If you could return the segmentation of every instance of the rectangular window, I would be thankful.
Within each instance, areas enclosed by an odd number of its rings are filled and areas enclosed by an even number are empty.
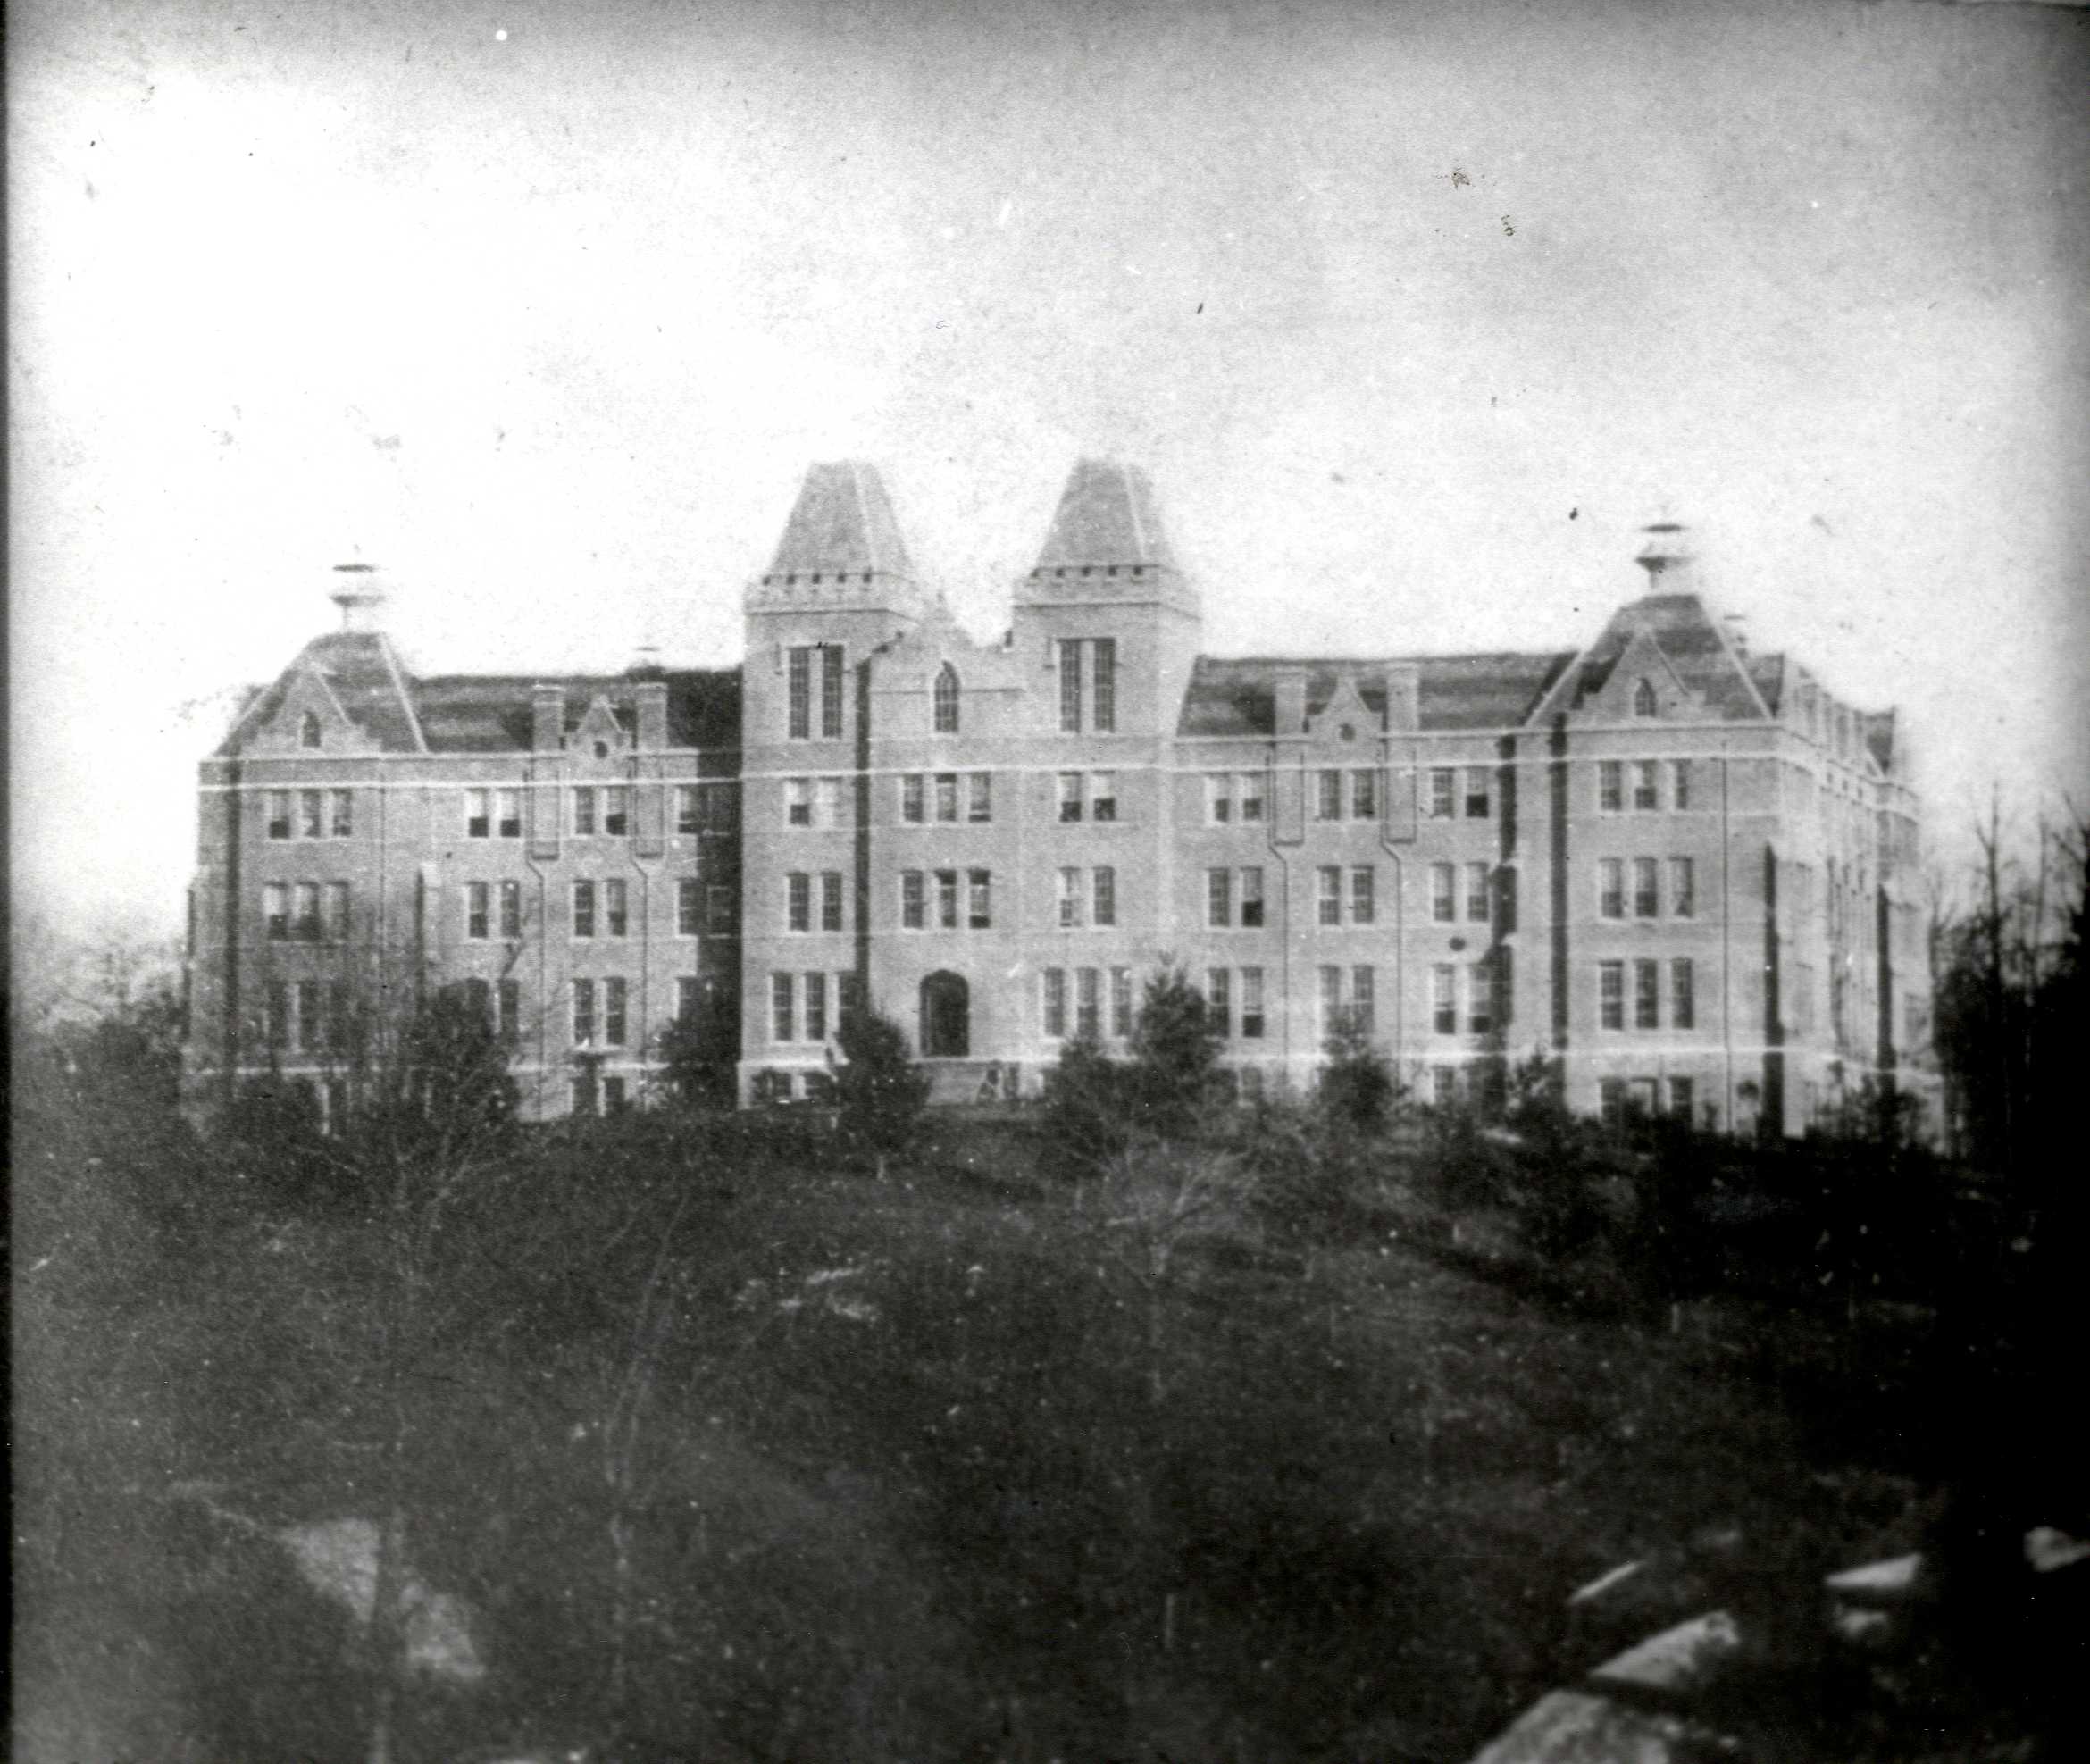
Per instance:
[[[991,929],[991,873],[983,869],[974,869],[967,872],[968,904],[968,922],[970,929],[980,930]]]
[[[729,884],[708,884],[706,888],[706,930],[711,933],[729,934],[735,929],[736,895],[734,888]]]
[[[489,937],[489,885],[481,881],[465,884],[465,937],[475,941]]]
[[[812,810],[811,780],[807,777],[787,777],[784,782],[787,825],[802,827],[813,824]]]
[[[1629,1106],[1634,1116],[1641,1120],[1653,1117],[1657,1106],[1658,1088],[1656,1080],[1651,1077],[1631,1080],[1629,1091]]]
[[[900,915],[902,929],[925,929],[925,902],[924,873],[918,871],[906,871],[901,875]]]
[[[1083,778],[1081,773],[1063,773],[1058,774],[1057,786],[1058,790],[1058,820],[1061,823],[1079,823],[1083,817]]]
[[[576,1047],[592,1045],[597,1032],[595,982],[590,979],[576,979],[572,983],[572,1041]]]
[[[288,890],[285,884],[271,882],[264,885],[263,890],[263,912],[267,939],[272,941],[286,941],[289,935]]]
[[[1093,727],[1097,732],[1114,733],[1116,726],[1116,642],[1112,638],[1092,640],[1094,682]]]
[[[1041,972],[1042,1028],[1045,1036],[1053,1039],[1065,1039],[1066,1027],[1066,974],[1064,969],[1048,968]]]
[[[284,982],[272,981],[266,985],[264,1007],[265,1013],[264,1031],[268,1046],[272,1049],[283,1049],[288,1045],[290,999],[289,990]]]
[[[317,840],[323,836],[324,825],[323,815],[324,800],[323,792],[316,789],[299,791],[298,834],[302,839]]]
[[[489,1027],[491,1019],[490,990],[485,979],[472,978],[464,982],[465,1001],[472,1016],[488,1021]]]
[[[1091,1040],[1098,1038],[1100,1032],[1100,1017],[1099,970],[1085,967],[1076,971],[1076,1033],[1079,1038]]]
[[[1111,989],[1112,1035],[1118,1039],[1130,1038],[1133,1028],[1133,1009],[1131,970],[1123,966],[1110,970]]]
[[[1116,926],[1116,912],[1115,870],[1110,866],[1099,866],[1091,874],[1091,923],[1098,926]]]
[[[1342,813],[1342,774],[1339,770],[1323,769],[1317,773],[1316,819],[1327,822],[1341,820]]]
[[[1493,1025],[1493,1000],[1494,981],[1491,964],[1484,960],[1471,964],[1467,972],[1468,995],[1468,1032],[1477,1036],[1490,1033]]]
[[[808,739],[810,735],[810,706],[812,648],[805,647],[792,647],[788,653],[787,690],[787,738],[794,740]],[[789,1039],[788,1035],[777,1039]]]
[[[620,878],[611,878],[604,882],[604,903],[606,934],[613,938],[624,938],[628,933],[628,890],[626,882]]]
[[[1458,1032],[1457,966],[1451,964],[1437,964],[1432,967],[1432,1019],[1434,1033],[1454,1034]]]
[[[1625,915],[1625,868],[1623,859],[1604,857],[1599,861],[1599,910],[1601,917],[1609,920],[1622,919]]]
[[[1615,760],[1606,760],[1599,762],[1598,777],[1600,811],[1609,813],[1619,812],[1623,807],[1623,764]]]
[[[844,930],[843,874],[837,872],[824,872],[821,879],[821,930],[829,932],[837,932]]]
[[[347,789],[336,789],[331,791],[330,837],[342,839],[353,837],[353,792]]]
[[[625,837],[629,831],[629,787],[621,785],[604,787],[603,833],[609,837]]]
[[[1342,923],[1342,874],[1340,866],[1319,866],[1317,873],[1317,923],[1322,926],[1339,926]]]
[[[491,792],[485,789],[469,789],[464,792],[465,808],[465,830],[468,839],[486,839],[491,837],[491,822],[490,815]]]
[[[675,787],[675,831],[678,835],[695,835],[701,831],[703,822],[700,789],[696,785],[683,784]]]
[[[628,1090],[626,1078],[620,1075],[606,1075],[602,1081],[602,1098],[604,1113],[614,1116],[623,1114],[628,1105]]]
[[[1318,970],[1318,995],[1321,1039],[1325,1041],[1335,1034],[1342,1023],[1342,969],[1334,966],[1321,966]]]
[[[1603,1124],[1615,1127],[1624,1124],[1626,1112],[1626,1086],[1625,1079],[1606,1076],[1599,1080],[1600,1112]]]
[[[339,943],[348,940],[350,929],[350,905],[349,884],[344,881],[335,881],[326,883],[326,923],[325,934],[328,941]]]
[[[815,1041],[824,1040],[827,1033],[827,976],[823,973],[812,972],[802,974],[804,1021],[804,1039]]]
[[[1077,733],[1082,730],[1083,690],[1082,640],[1062,639],[1058,644],[1060,697],[1060,726],[1062,732]]]
[[[1654,918],[1659,915],[1659,868],[1656,859],[1650,857],[1636,857],[1633,860],[1634,915],[1637,918]]]
[[[572,886],[571,934],[575,939],[593,938],[596,926],[596,887],[592,880],[575,881]]]
[[[1451,818],[1456,811],[1456,793],[1457,777],[1454,768],[1440,767],[1431,769],[1429,775],[1429,801],[1428,811],[1430,818]]]
[[[1668,862],[1671,914],[1678,918],[1691,918],[1695,916],[1695,883],[1694,863],[1691,857],[1672,857]]]
[[[1233,775],[1229,773],[1209,773],[1205,776],[1207,818],[1208,823],[1216,825],[1232,823],[1234,805]]]
[[[292,835],[292,797],[288,790],[272,790],[267,795],[267,837],[272,840],[288,840]]]
[[[1357,966],[1350,970],[1350,996],[1349,1007],[1349,1022],[1359,1032],[1367,1036],[1375,1033],[1375,969],[1369,966]]]
[[[1600,1026],[1606,1030],[1622,1030],[1625,1025],[1624,1003],[1624,965],[1622,961],[1609,960],[1599,963]]]
[[[977,772],[968,774],[968,793],[967,821],[973,823],[991,823],[992,817],[992,773],[985,772]]]
[[[1240,903],[1239,923],[1244,928],[1262,928],[1265,923],[1264,874],[1261,866],[1247,866],[1239,871]]]
[[[1260,772],[1240,774],[1237,790],[1240,822],[1245,824],[1261,823],[1265,819],[1265,787],[1263,775]]]
[[[321,904],[319,884],[312,882],[299,882],[295,885],[296,936],[299,941],[319,941],[322,931]]]
[[[1374,770],[1358,769],[1350,773],[1351,795],[1350,808],[1351,818],[1365,821],[1375,821],[1379,815],[1378,773]]]
[[[514,881],[505,881],[499,884],[499,936],[505,940],[516,940],[522,936],[522,917],[521,884]]]
[[[677,881],[676,904],[678,937],[693,937],[698,935],[702,928],[701,918],[702,885],[696,878],[681,878]]]
[[[1242,1039],[1261,1039],[1265,1032],[1263,970],[1258,966],[1241,970],[1241,1005],[1240,1034]]]
[[[1350,918],[1351,924],[1361,925],[1375,923],[1375,869],[1369,865],[1359,865],[1350,868]]]
[[[499,789],[495,793],[495,806],[498,836],[505,840],[520,840],[522,832],[522,791],[516,789]]]
[[[1464,814],[1467,818],[1486,818],[1491,813],[1491,787],[1489,768],[1483,766],[1469,766],[1465,769]]]
[[[604,1042],[607,1047],[625,1046],[627,1029],[627,982],[624,978],[614,976],[604,980]]]
[[[955,773],[934,774],[934,790],[935,818],[939,823],[955,823],[958,818],[957,778]]]
[[[1680,1030],[1690,1030],[1695,1028],[1695,1005],[1694,965],[1690,957],[1673,958],[1670,964],[1671,991],[1671,1027]]]
[[[1634,963],[1634,1022],[1635,1029],[1654,1029],[1659,1027],[1659,966],[1654,959],[1642,958]]]
[[[1671,1076],[1667,1080],[1668,1099],[1668,1114],[1688,1126],[1694,1119],[1693,1080],[1688,1076]]]
[[[694,1021],[699,1009],[702,995],[701,981],[698,976],[686,975],[676,978],[676,1019],[686,1024]]]
[[[1090,774],[1090,816],[1097,823],[1115,823],[1117,819],[1117,804],[1115,772],[1101,772]]]
[[[498,1015],[497,1030],[503,1040],[513,1041],[520,1036],[520,982],[511,977],[497,981],[496,991]]]
[[[1064,867],[1058,871],[1058,924],[1060,928],[1077,928],[1082,923],[1082,873],[1078,868]]]
[[[1465,915],[1468,922],[1485,924],[1490,919],[1489,866],[1484,863],[1467,863],[1465,871]]]
[[[598,833],[598,794],[596,786],[574,786],[571,791],[573,832],[574,837],[592,837]]]
[[[771,1033],[773,1041],[790,1042],[794,1039],[795,1011],[795,976],[789,973],[777,972],[771,975]]]
[[[1208,1019],[1222,1037],[1231,1037],[1233,1033],[1232,1005],[1229,971],[1223,967],[1206,970],[1205,999]]]
[[[1659,809],[1659,765],[1654,760],[1635,761],[1634,767],[1634,807],[1636,812],[1648,812]]]
[[[830,740],[840,740],[843,732],[843,690],[844,654],[840,645],[822,645],[822,737]]]
[[[314,1053],[324,1051],[324,997],[321,985],[315,981],[297,982],[295,991],[296,1045],[299,1052]],[[483,982],[474,982],[483,991]]]
[[[1671,797],[1672,809],[1679,811],[1687,810],[1691,806],[1691,763],[1684,758],[1671,762]],[[1689,1080],[1682,1081],[1688,1091]]]
[[[956,870],[940,870],[936,872],[938,910],[938,925],[940,929],[953,930],[958,928],[958,878]]]
[[[1457,919],[1456,867],[1449,863],[1434,863],[1430,869],[1432,920],[1438,923],[1452,923]]]
[[[925,818],[925,780],[921,773],[902,774],[899,780],[900,801],[900,818],[904,824],[922,824]]]
[[[849,824],[845,808],[845,779],[838,775],[824,775],[815,780],[815,823],[823,827],[841,827]]]
[[[807,873],[789,873],[786,877],[787,890],[787,930],[795,932],[808,932],[811,928],[811,875]]]
[[[1225,868],[1208,869],[1208,925],[1213,928],[1227,928],[1233,924],[1232,898],[1232,872]]]

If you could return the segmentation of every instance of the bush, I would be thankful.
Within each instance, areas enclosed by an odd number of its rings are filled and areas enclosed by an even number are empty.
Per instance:
[[[739,1004],[732,990],[724,985],[706,985],[694,1009],[677,1017],[662,1031],[656,1042],[656,1056],[665,1066],[663,1083],[674,1101],[685,1108],[732,1108],[736,1099],[736,1069],[740,1049]]]
[[[854,1007],[844,1013],[836,1038],[844,1060],[836,1075],[835,1086],[841,1130],[852,1143],[881,1158],[904,1150],[914,1139],[928,1097],[929,1081],[911,1060],[903,1032],[889,1019],[871,1009]]]
[[[1136,1128],[1159,1139],[1191,1137],[1211,1101],[1223,1031],[1213,1020],[1203,999],[1180,966],[1168,963],[1149,980],[1132,1042],[1132,1057],[1124,1092]]]
[[[1386,1060],[1361,1026],[1345,1018],[1330,1036],[1325,1049],[1330,1058],[1316,1093],[1316,1106],[1329,1125],[1348,1132],[1375,1135],[1385,1127],[1399,1089]]]
[[[1079,1037],[1064,1044],[1058,1064],[1047,1074],[1045,1083],[1046,1133],[1049,1158],[1062,1174],[1077,1177],[1090,1175],[1127,1147],[1132,1136],[1134,1110],[1130,1095],[1130,1071],[1125,1066],[1108,1058],[1092,1037]]]

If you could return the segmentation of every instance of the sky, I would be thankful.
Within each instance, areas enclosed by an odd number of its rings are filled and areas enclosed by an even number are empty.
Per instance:
[[[1203,589],[1208,651],[1283,655],[1575,648],[1639,587],[1636,529],[1664,515],[1692,529],[1709,599],[1859,704],[1900,706],[1944,857],[1994,783],[2018,815],[2090,790],[2090,13],[2077,7],[1859,0],[1393,4],[548,4],[25,2],[8,16],[12,848],[16,903],[74,929],[113,918],[172,932],[194,859],[195,766],[222,736],[243,684],[270,680],[338,616],[325,598],[337,562],[378,563],[394,588],[388,628],[421,672],[619,669],[648,644],[672,666],[738,660],[740,589],[765,565],[808,461],[862,456],[883,472],[919,572],[981,635],[998,631],[1074,458],[1099,453],[1148,467],[1178,556]]]

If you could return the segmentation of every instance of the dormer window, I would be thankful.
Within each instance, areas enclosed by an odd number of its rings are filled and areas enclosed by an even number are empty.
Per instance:
[[[957,733],[959,729],[959,681],[954,667],[947,661],[938,673],[933,685],[932,702],[933,731],[939,734]]]
[[[1656,716],[1658,710],[1656,693],[1651,681],[1643,677],[1635,685],[1633,700],[1633,713],[1635,717],[1644,718]]]
[[[315,712],[307,711],[302,717],[299,726],[299,743],[302,748],[309,749],[321,748],[322,742],[322,724]]]

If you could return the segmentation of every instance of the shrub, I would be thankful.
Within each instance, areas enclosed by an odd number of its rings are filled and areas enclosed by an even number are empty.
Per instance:
[[[1125,1148],[1131,1139],[1133,1110],[1129,1095],[1129,1068],[1108,1058],[1092,1037],[1079,1037],[1064,1044],[1058,1064],[1046,1075],[1045,1092],[1047,1141],[1051,1159],[1063,1174],[1077,1176],[1089,1175]]]
[[[1132,1058],[1124,1089],[1136,1127],[1159,1139],[1191,1137],[1211,1100],[1222,1035],[1203,999],[1179,965],[1166,964],[1149,980],[1132,1042]]]
[[[723,985],[706,985],[695,1007],[669,1023],[657,1038],[656,1055],[665,1068],[662,1082],[674,1101],[687,1108],[731,1108],[736,1099],[736,1069],[740,1050],[739,1005],[732,989]]]
[[[1330,1127],[1371,1135],[1384,1129],[1397,1093],[1397,1086],[1387,1061],[1360,1025],[1344,1017],[1325,1044],[1329,1060],[1316,1093],[1316,1106]]]
[[[869,1008],[854,1007],[845,1012],[836,1037],[843,1059],[834,1079],[841,1130],[852,1143],[882,1158],[905,1149],[914,1139],[927,1099],[930,1081],[911,1060],[903,1032],[888,1018]]]

